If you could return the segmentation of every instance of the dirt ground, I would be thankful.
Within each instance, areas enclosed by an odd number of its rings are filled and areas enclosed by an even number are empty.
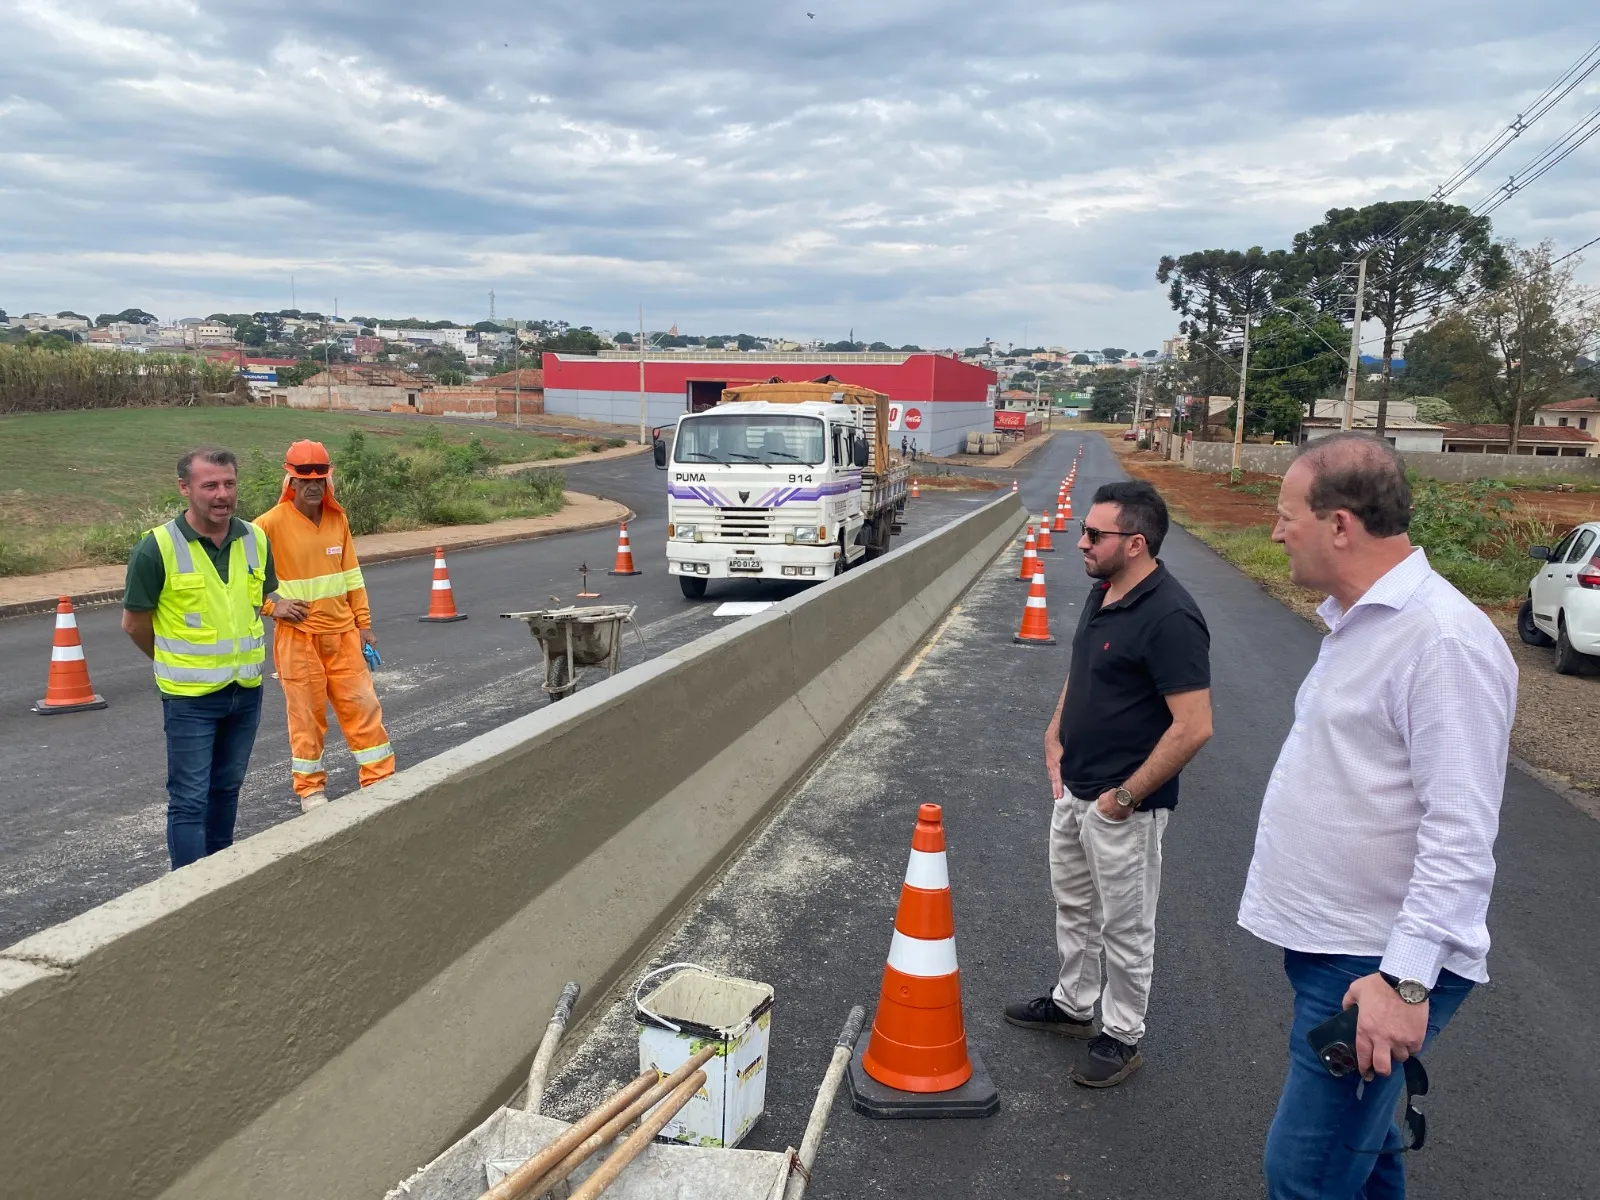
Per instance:
[[[1512,753],[1584,795],[1600,798],[1600,727],[1593,715],[1600,706],[1600,676],[1562,676],[1555,671],[1553,650],[1524,645],[1515,631],[1515,612],[1509,609],[1484,608],[1506,640],[1519,669],[1519,702],[1511,743]],[[1227,475],[1189,470],[1149,452],[1128,451],[1121,458],[1130,474],[1148,480],[1161,490],[1180,522],[1235,528],[1272,524],[1278,477],[1246,472],[1243,483],[1263,485],[1259,496],[1230,489]],[[1583,521],[1600,519],[1600,492],[1537,492],[1514,490],[1503,493],[1514,500],[1513,518],[1533,518],[1555,525],[1558,534]],[[1266,589],[1321,630],[1324,626],[1314,612],[1318,598],[1290,584],[1275,581],[1262,583]],[[1584,808],[1599,816],[1600,809]]]
[[[1187,509],[1205,523],[1225,527],[1243,527],[1263,521],[1271,523],[1279,477],[1251,472],[1242,475],[1245,485],[1260,484],[1262,495],[1243,494],[1228,487],[1228,476],[1221,473],[1189,470],[1148,451],[1126,451],[1121,458],[1130,473],[1154,482],[1173,505]],[[1559,537],[1579,523],[1600,520],[1600,491],[1549,491],[1517,488],[1495,493],[1513,501],[1510,520],[1536,520],[1553,526],[1555,536]]]

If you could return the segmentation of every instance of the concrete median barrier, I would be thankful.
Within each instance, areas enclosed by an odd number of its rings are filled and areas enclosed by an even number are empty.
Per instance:
[[[377,1196],[508,1097],[525,1069],[563,980],[584,980],[586,1000],[598,998],[811,764],[1023,524],[1027,515],[1009,495],[862,568],[502,727],[326,808],[268,831],[0,952],[0,1176],[9,1196],[200,1197]]]

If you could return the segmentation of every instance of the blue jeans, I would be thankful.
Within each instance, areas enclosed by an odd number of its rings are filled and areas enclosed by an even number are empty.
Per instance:
[[[1377,1076],[1363,1084],[1355,1072],[1340,1078],[1330,1076],[1310,1048],[1306,1033],[1342,1010],[1342,998],[1352,981],[1379,971],[1378,957],[1314,954],[1285,950],[1285,970],[1295,993],[1288,1076],[1266,1142],[1264,1165],[1269,1200],[1403,1200],[1405,1193],[1404,1154],[1374,1154],[1372,1147],[1399,1148],[1403,1143],[1394,1117],[1404,1092],[1404,1074],[1397,1063],[1388,1077]],[[1424,1050],[1449,1021],[1474,984],[1470,981],[1444,970],[1431,993]]]
[[[167,843],[173,870],[232,845],[239,791],[245,776],[260,719],[262,688],[232,684],[202,697],[163,697],[163,722],[167,745],[168,777]]]

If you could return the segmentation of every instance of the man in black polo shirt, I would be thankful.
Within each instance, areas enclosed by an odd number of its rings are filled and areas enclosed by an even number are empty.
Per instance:
[[[1169,525],[1166,505],[1151,484],[1138,481],[1107,484],[1096,492],[1078,544],[1088,574],[1095,580],[1074,635],[1070,673],[1045,735],[1045,761],[1054,801],[1048,849],[1061,971],[1049,995],[1006,1006],[1007,1022],[1089,1040],[1087,1061],[1070,1076],[1085,1087],[1111,1087],[1138,1069],[1153,962],[1154,926],[1160,882],[1162,834],[1178,796],[1178,773],[1212,735],[1208,628],[1193,598],[1156,558]],[[1097,1032],[1092,1009],[1101,1000],[1103,1022]],[[1103,992],[1099,962],[1104,950],[1107,976]]]

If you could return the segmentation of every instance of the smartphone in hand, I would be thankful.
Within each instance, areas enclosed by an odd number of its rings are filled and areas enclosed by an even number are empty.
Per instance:
[[[1356,1049],[1358,1005],[1352,1005],[1309,1031],[1307,1037],[1313,1051],[1331,1076],[1338,1078],[1356,1071],[1359,1066]]]

